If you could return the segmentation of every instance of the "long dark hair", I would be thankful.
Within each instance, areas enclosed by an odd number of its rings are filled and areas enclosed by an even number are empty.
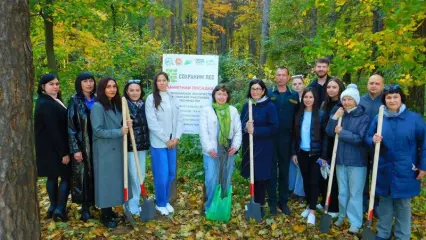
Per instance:
[[[158,110],[158,108],[161,103],[162,99],[160,95],[160,90],[158,89],[157,82],[159,76],[162,75],[165,77],[168,82],[169,82],[169,78],[167,74],[168,73],[163,72],[159,72],[154,78],[153,95],[155,108]]]
[[[301,121],[306,107],[303,100],[305,95],[310,91],[313,95],[314,99],[314,103],[312,107],[312,118],[314,126],[314,134],[315,138],[320,139],[320,132],[321,130],[319,114],[319,110],[317,106],[316,102],[318,99],[316,93],[311,87],[306,87],[303,91],[301,99],[301,103],[297,112],[295,116],[295,122],[294,127],[296,139],[300,139],[301,135]]]
[[[104,106],[105,110],[114,110],[114,107],[118,109],[121,113],[122,109],[121,100],[118,88],[118,85],[115,79],[111,77],[106,77],[102,79],[101,79],[97,88],[97,101],[101,103]],[[111,99],[111,102],[105,94],[105,90],[109,81],[111,81],[111,80],[115,82],[117,89],[116,95]]]
[[[94,85],[93,89],[91,93],[91,97],[93,97],[95,95],[96,91],[96,82],[95,78],[93,74],[89,72],[81,72],[77,77],[75,83],[75,88],[76,94],[79,96],[84,96],[81,84],[82,81],[88,79],[93,79],[94,83]]]
[[[59,81],[59,79],[56,75],[49,73],[42,75],[39,80],[38,85],[37,92],[39,96],[42,94],[44,94],[43,85],[44,85],[53,80],[56,79]],[[57,99],[61,100],[62,102],[61,91],[59,90],[57,95]]]
[[[136,80],[129,80],[126,84],[123,91],[123,95],[126,99],[131,100],[130,97],[129,97],[127,92],[130,85],[134,84],[139,86],[141,90],[141,94],[139,100],[143,98],[144,94],[142,86],[140,84],[140,80],[139,83],[135,81],[138,81]]]
[[[325,86],[323,87],[327,90],[328,85],[330,82],[334,82],[338,84],[339,88],[339,92],[337,96],[339,100],[342,93],[345,89],[345,87],[343,83],[339,78],[335,77],[333,77],[333,78],[326,82]],[[323,104],[320,109],[329,112],[333,109],[329,109],[330,105],[329,103],[333,101],[331,97],[330,98],[326,92],[326,94],[325,99]]]

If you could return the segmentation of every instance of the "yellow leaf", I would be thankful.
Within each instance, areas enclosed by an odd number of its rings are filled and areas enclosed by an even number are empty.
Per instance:
[[[295,225],[292,227],[293,231],[300,233],[304,232],[306,230],[306,226],[304,225]]]
[[[49,223],[51,224],[48,225],[48,231],[52,231],[56,229],[56,223],[53,221]]]
[[[271,228],[273,232],[277,227],[277,225],[275,223],[271,225]]]

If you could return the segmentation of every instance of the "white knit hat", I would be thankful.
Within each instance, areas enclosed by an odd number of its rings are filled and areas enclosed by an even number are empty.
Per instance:
[[[354,101],[355,101],[357,105],[359,105],[360,99],[360,95],[358,90],[357,85],[353,84],[349,84],[346,89],[346,90],[343,91],[340,97],[341,101],[343,101],[343,98],[346,96],[352,97]]]

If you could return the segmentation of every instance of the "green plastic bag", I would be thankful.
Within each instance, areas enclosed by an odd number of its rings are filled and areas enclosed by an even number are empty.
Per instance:
[[[216,187],[212,202],[206,213],[206,218],[210,220],[220,221],[224,222],[228,222],[229,221],[231,216],[232,196],[232,184],[229,188],[224,198],[222,198],[222,188],[220,184],[219,183]]]

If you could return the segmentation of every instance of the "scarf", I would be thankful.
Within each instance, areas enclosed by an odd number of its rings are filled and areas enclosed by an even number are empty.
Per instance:
[[[261,103],[267,100],[268,98],[266,95],[265,96],[258,100],[256,100],[252,98],[251,99],[253,104],[256,105],[257,103]]]
[[[134,100],[130,101],[135,105],[137,105],[135,106],[139,108],[143,107],[144,102],[142,101],[144,100],[139,99],[141,100],[133,101]]]
[[[213,109],[215,110],[217,117],[219,121],[219,127],[220,131],[219,136],[219,144],[224,146],[228,146],[228,139],[230,131],[231,123],[230,109],[229,104],[226,104],[220,105],[216,103],[213,103]]]
[[[401,104],[401,105],[397,112],[390,112],[388,108],[386,106],[384,109],[384,115],[387,117],[398,117],[401,113],[405,111],[406,107],[406,105],[405,104]]]

